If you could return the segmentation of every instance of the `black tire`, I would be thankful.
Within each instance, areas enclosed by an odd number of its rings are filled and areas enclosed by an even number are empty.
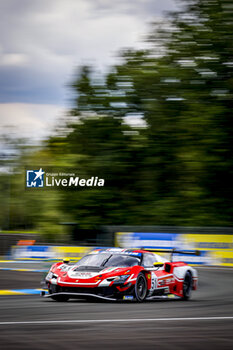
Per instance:
[[[183,298],[181,299],[186,300],[188,300],[191,296],[192,287],[193,283],[192,278],[192,274],[189,272],[187,272],[184,279],[183,286]]]
[[[136,281],[134,293],[136,300],[136,301],[140,302],[144,301],[147,295],[147,281],[145,275],[143,273],[139,273],[139,274]]]

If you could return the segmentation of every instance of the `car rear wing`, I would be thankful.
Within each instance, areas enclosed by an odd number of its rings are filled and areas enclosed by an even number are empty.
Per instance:
[[[155,253],[170,253],[170,259],[172,262],[173,254],[189,255],[193,255],[200,256],[200,251],[198,250],[180,250],[175,248],[171,249],[161,249],[151,248],[141,247],[141,249],[147,251]]]

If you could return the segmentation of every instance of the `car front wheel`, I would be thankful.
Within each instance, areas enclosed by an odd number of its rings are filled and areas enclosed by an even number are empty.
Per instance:
[[[139,274],[136,281],[135,288],[135,297],[138,302],[142,302],[146,298],[147,294],[147,283],[145,275],[143,273],[139,273]]]

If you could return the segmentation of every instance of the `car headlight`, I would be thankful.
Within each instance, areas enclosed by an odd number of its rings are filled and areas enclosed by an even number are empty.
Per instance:
[[[53,273],[51,271],[47,274],[46,279],[46,280],[50,280],[53,276]]]
[[[124,282],[128,279],[130,275],[122,275],[115,277],[114,282]]]

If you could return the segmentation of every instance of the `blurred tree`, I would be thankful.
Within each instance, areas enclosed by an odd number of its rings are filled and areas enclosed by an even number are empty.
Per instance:
[[[178,158],[180,166],[178,171],[179,193],[184,203],[184,212],[189,223],[199,225],[219,225],[232,224],[232,210],[233,188],[231,182],[233,168],[232,155],[232,113],[233,43],[232,39],[233,25],[233,1],[219,0],[190,0],[184,2],[185,6],[182,11],[172,15],[171,30],[160,30],[153,34],[148,39],[155,43],[161,37],[165,43],[165,54],[161,59],[164,69],[160,70],[160,83],[157,87],[158,94],[166,101],[162,103],[167,106],[167,115],[171,115],[177,126],[173,131],[178,136]]]
[[[103,155],[105,142],[112,168],[118,167],[113,155],[116,150],[124,165],[121,177],[129,196],[133,199],[135,191],[140,194],[140,200],[133,207],[131,202],[127,208],[127,215],[125,219],[123,213],[119,213],[117,222],[132,223],[136,219],[136,223],[167,224],[218,225],[229,225],[232,221],[232,208],[230,204],[233,196],[231,183],[232,165],[232,133],[231,129],[232,101],[232,9],[231,2],[222,0],[188,0],[183,3],[182,11],[170,14],[170,23],[155,24],[148,38],[151,48],[147,51],[124,51],[122,55],[124,62],[113,68],[105,80],[91,79],[91,70],[84,67],[77,81],[73,85],[77,93],[77,105],[72,114],[83,117],[82,122],[84,126],[77,125],[68,143],[74,142],[73,136],[85,148],[85,152],[76,146],[79,152],[91,156],[91,146],[96,152],[94,157],[88,159],[90,169],[94,169],[93,162],[96,158],[101,169],[106,159],[96,155]],[[137,134],[127,138],[121,126],[133,119],[140,121],[143,117],[146,127],[140,129],[132,125],[127,127]],[[104,129],[103,123],[97,118],[89,121],[87,117],[101,115],[105,125],[114,119],[118,119],[118,128],[115,123],[113,128]],[[115,149],[112,140],[114,134],[123,146]],[[130,168],[135,171],[128,173],[129,182],[123,175]],[[87,129],[83,138],[77,131]],[[132,157],[125,157],[132,148],[134,152]],[[117,180],[117,170],[110,176]],[[126,186],[135,182],[135,188]],[[117,204],[122,207],[120,197]],[[95,133],[90,130],[94,125]]]

